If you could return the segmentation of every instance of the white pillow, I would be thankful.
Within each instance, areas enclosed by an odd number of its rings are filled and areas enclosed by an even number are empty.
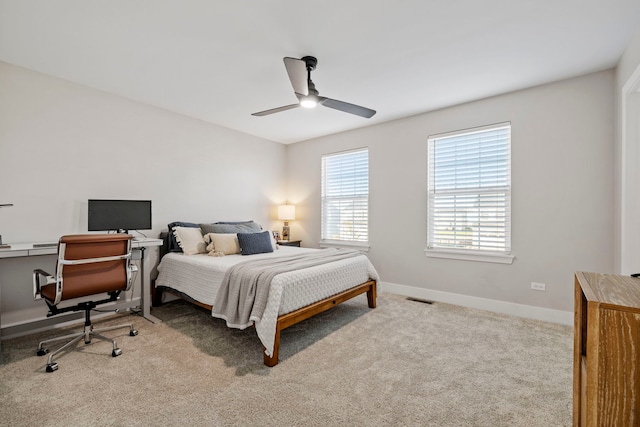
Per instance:
[[[191,255],[206,252],[206,246],[200,228],[184,227],[174,227],[173,232],[178,244],[182,249],[185,255]]]
[[[240,253],[240,248],[238,240],[236,233],[209,233],[206,235],[206,239],[212,242],[207,246],[210,256],[212,253],[221,253],[225,255],[238,254]]]

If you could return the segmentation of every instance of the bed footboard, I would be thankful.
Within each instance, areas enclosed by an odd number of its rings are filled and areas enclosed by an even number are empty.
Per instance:
[[[330,309],[337,305],[365,292],[367,293],[368,306],[375,309],[377,302],[376,280],[369,281],[330,297],[294,311],[286,314],[279,317],[277,321],[274,344],[274,348],[272,356],[268,356],[265,352],[263,346],[264,364],[270,368],[278,364],[280,340],[280,332],[285,329],[311,317]]]

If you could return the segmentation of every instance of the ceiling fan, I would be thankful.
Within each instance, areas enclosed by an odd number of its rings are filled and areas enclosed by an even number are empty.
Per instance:
[[[345,112],[366,118],[370,118],[377,113],[375,110],[369,109],[361,106],[333,99],[320,96],[311,78],[311,71],[315,70],[318,60],[312,56],[305,56],[300,59],[288,57],[283,58],[284,63],[295,94],[299,101],[298,103],[258,112],[251,114],[254,116],[264,116],[280,112],[299,107],[312,108],[319,104],[329,108]]]

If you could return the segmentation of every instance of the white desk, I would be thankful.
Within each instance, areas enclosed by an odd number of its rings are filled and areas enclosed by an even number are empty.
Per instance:
[[[50,243],[52,246],[41,247],[33,246],[41,243],[21,243],[11,244],[11,248],[0,248],[0,258],[22,257],[31,256],[55,254],[57,253],[57,242],[42,242],[45,243]],[[161,246],[162,244],[162,239],[146,238],[142,239],[136,239],[132,240],[132,248],[136,249],[144,247]]]
[[[141,296],[142,313],[144,318],[154,323],[159,323],[160,320],[150,314],[151,300],[151,282],[150,278],[146,277],[144,269],[144,254],[147,247],[157,247],[162,246],[163,242],[162,239],[145,238],[143,239],[134,239],[132,242],[132,248],[141,250],[141,283],[142,287]]]
[[[55,243],[55,246],[38,248],[33,246],[33,243],[19,243],[17,244],[11,244],[11,248],[0,249],[0,258],[23,257],[40,255],[57,254],[57,243]]]
[[[144,254],[147,247],[158,247],[162,245],[162,239],[144,238],[142,239],[136,239],[132,240],[132,249],[140,251],[141,295],[141,300],[142,314],[146,319],[155,323],[160,320],[150,314],[151,299],[150,280],[145,274],[144,263]],[[57,241],[55,245],[43,247],[34,247],[34,243],[22,243],[10,244],[11,248],[6,248],[0,249],[0,258],[8,258],[29,257],[43,255],[53,255],[57,254]],[[2,362],[1,346],[0,348],[0,364]],[[2,292],[2,285],[0,282],[0,299]],[[2,330],[0,326],[0,339],[1,341]]]

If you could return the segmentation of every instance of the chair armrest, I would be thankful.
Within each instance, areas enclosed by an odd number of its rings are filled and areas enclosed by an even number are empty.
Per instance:
[[[43,270],[39,269],[35,269],[33,272],[33,282],[34,300],[42,299],[40,289],[42,285],[41,279],[43,278],[47,279],[45,284],[51,284],[56,282],[54,277],[50,274]]]

